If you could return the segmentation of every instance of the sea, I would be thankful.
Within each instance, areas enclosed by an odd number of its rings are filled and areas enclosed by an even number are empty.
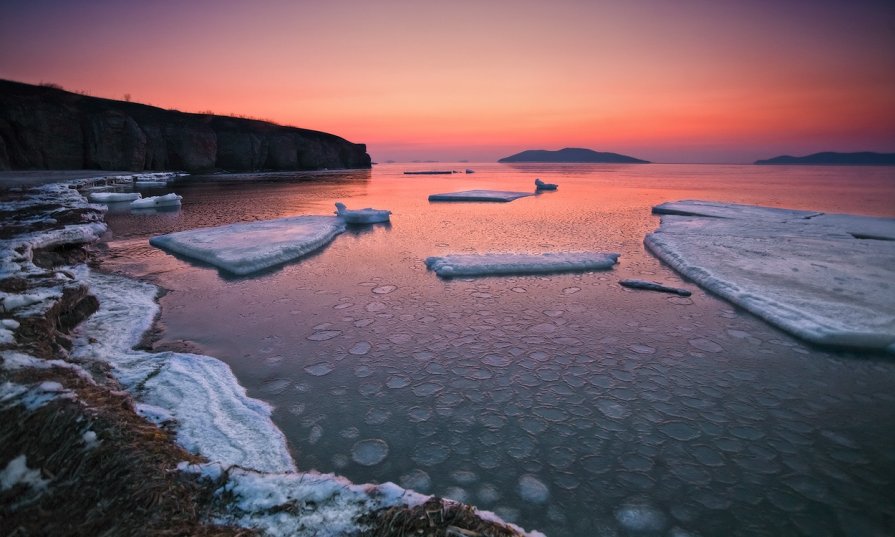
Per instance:
[[[180,209],[154,212],[111,207],[106,219],[110,229],[100,246],[102,270],[152,282],[164,289],[152,347],[209,354],[227,363],[249,395],[274,405],[273,421],[285,433],[298,468],[340,474],[357,483],[391,481],[413,490],[466,502],[549,536],[634,535],[890,535],[895,533],[895,364],[893,356],[815,348],[683,279],[644,249],[643,238],[660,224],[650,208],[662,202],[695,199],[895,218],[895,167],[441,163],[393,164],[364,170],[193,176],[142,190],[144,196],[175,192],[184,198]],[[314,254],[251,276],[238,278],[148,245],[149,237],[182,230],[299,215],[331,215],[338,200],[353,208],[391,209],[391,223],[351,228]],[[621,256],[612,270],[564,274],[442,279],[425,267],[426,257],[458,253],[535,253],[568,251],[615,252]],[[507,203],[429,202],[429,194],[478,189],[533,192],[536,177],[560,187]],[[648,279],[693,291],[690,297],[622,288],[620,279]],[[407,175],[404,171],[454,171],[444,175]]]

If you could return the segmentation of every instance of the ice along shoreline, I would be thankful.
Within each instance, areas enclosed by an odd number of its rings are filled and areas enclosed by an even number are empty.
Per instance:
[[[91,205],[76,191],[105,178],[95,177],[46,185],[14,193],[14,199],[3,203],[4,214],[21,216],[15,226],[22,232],[3,239],[0,280],[6,282],[1,299],[4,305],[0,373],[0,410],[29,414],[58,405],[77,405],[82,413],[96,412],[96,404],[70,383],[71,372],[94,388],[113,393],[116,404],[160,426],[160,433],[174,432],[177,442],[186,449],[175,473],[195,478],[213,499],[212,504],[195,510],[208,515],[198,522],[256,529],[267,535],[289,535],[301,532],[333,536],[350,534],[377,526],[377,512],[433,508],[434,501],[443,512],[464,512],[478,527],[516,535],[539,535],[505,523],[490,512],[477,512],[450,500],[433,499],[392,484],[353,484],[338,475],[296,471],[283,435],[270,420],[270,405],[247,396],[226,364],[212,357],[174,352],[151,353],[133,349],[157,315],[157,288],[149,284],[89,270],[83,257],[61,257],[48,265],[46,251],[75,251],[97,240],[105,231],[102,206]],[[57,314],[68,289],[87,289],[100,300],[87,310],[97,310],[69,336],[58,322],[50,323],[59,343],[35,352],[35,332],[21,330],[39,324],[32,321]],[[34,505],[50,499],[58,488],[53,477],[20,483]],[[24,453],[21,462],[25,469],[41,464],[41,456],[24,437],[18,447]],[[104,433],[87,430],[79,447],[88,451],[97,443],[113,443]],[[40,382],[26,383],[32,369],[44,372]],[[78,215],[69,223],[57,217],[64,212]],[[29,281],[15,289],[8,281]],[[41,278],[45,285],[30,285]],[[52,205],[53,217],[44,213]]]

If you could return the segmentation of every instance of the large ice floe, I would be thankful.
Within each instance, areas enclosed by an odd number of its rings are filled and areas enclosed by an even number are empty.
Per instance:
[[[444,278],[457,277],[517,274],[534,274],[611,269],[616,263],[620,254],[614,253],[588,252],[567,252],[561,253],[527,254],[503,253],[473,254],[456,254],[428,257],[425,262],[428,268]]]
[[[660,228],[645,237],[645,244],[652,252],[673,268],[702,287],[730,301],[788,332],[817,344],[895,352],[895,219],[821,213],[703,201],[678,201],[655,206],[653,212],[662,215]]]
[[[341,218],[333,216],[298,216],[257,222],[239,223],[209,228],[203,228],[172,233],[150,238],[150,244],[187,257],[208,263],[236,275],[247,275],[302,257],[326,245],[336,236],[345,230],[345,223]]]
[[[489,190],[470,190],[450,193],[431,194],[428,198],[429,201],[448,201],[471,202],[508,202],[519,198],[534,195],[530,192],[499,191]]]

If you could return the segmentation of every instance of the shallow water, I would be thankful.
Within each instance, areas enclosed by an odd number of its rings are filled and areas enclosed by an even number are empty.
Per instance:
[[[200,177],[143,195],[174,191],[184,196],[181,211],[137,214],[112,209],[106,268],[149,279],[170,290],[161,300],[162,345],[192,345],[227,362],[250,394],[276,405],[274,420],[286,433],[299,467],[339,473],[355,481],[392,481],[418,490],[470,502],[549,535],[665,535],[675,528],[706,535],[886,535],[895,522],[895,362],[890,358],[813,349],[682,280],[643,249],[643,236],[659,225],[649,208],[666,200],[697,199],[895,217],[895,168],[785,167],[693,165],[606,165],[394,164],[363,171],[264,176]],[[148,236],[196,227],[304,214],[330,214],[340,199],[351,208],[391,208],[393,224],[346,232],[317,254],[249,278],[232,278],[149,247]],[[570,250],[618,252],[621,261],[613,270],[581,274],[440,280],[422,262],[430,255],[492,251],[537,252]],[[535,176],[560,185],[559,190],[506,203],[429,203],[428,194],[473,189],[532,190]],[[691,298],[621,288],[619,279],[650,279],[693,290]],[[476,174],[404,176],[404,169],[467,169]]]

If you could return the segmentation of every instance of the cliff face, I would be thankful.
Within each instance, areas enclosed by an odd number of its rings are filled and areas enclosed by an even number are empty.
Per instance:
[[[355,144],[329,133],[278,125],[261,121],[206,114],[193,114],[167,110],[141,104],[84,96],[53,88],[0,80],[0,169],[71,169],[212,171],[303,170],[349,168],[370,168],[371,162],[364,144]]]

